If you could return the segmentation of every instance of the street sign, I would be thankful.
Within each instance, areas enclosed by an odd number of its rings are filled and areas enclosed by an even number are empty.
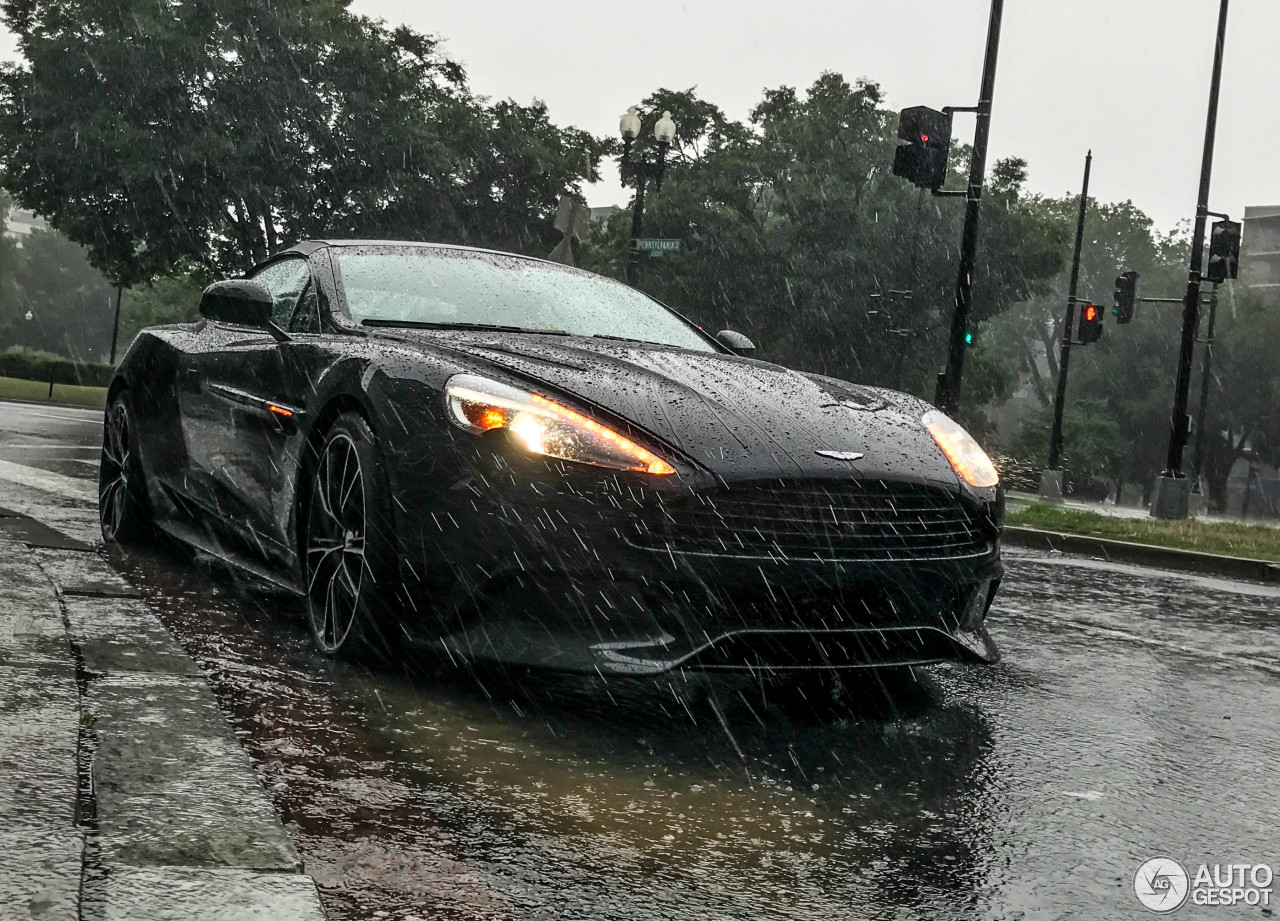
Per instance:
[[[673,238],[637,238],[636,243],[637,251],[646,252],[656,255],[681,252],[682,240]]]

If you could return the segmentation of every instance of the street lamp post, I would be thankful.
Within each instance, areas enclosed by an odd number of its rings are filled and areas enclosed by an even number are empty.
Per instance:
[[[628,284],[636,285],[639,273],[639,243],[643,230],[643,213],[646,184],[653,182],[655,189],[660,189],[665,170],[667,153],[676,133],[676,126],[668,110],[655,125],[653,132],[657,148],[656,156],[644,157],[632,151],[641,129],[641,119],[634,105],[621,117],[619,126],[623,141],[623,149],[620,162],[621,183],[635,188],[631,232],[627,257],[625,277]]]

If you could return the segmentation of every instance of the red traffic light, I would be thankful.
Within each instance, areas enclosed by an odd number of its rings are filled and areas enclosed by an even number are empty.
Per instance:
[[[928,143],[930,138],[928,134],[921,134],[921,141],[925,143]]]
[[[1103,324],[1099,308],[1095,304],[1084,302],[1080,313],[1077,333],[1079,344],[1083,345],[1098,341],[1101,337]]]

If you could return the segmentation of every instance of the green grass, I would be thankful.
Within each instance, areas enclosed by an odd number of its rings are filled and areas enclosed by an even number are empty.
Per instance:
[[[5,377],[0,377],[0,399],[13,399],[68,404],[100,408],[105,405],[106,388],[99,387],[57,384],[53,385],[51,401],[48,382],[34,381]]]
[[[1280,562],[1280,529],[1263,526],[1201,521],[1196,520],[1172,521],[1110,517],[1083,511],[1071,510],[1043,504],[1035,503],[1022,507],[1011,507],[1006,517],[1006,524],[1016,526],[1139,543],[1227,556],[1243,557]]]

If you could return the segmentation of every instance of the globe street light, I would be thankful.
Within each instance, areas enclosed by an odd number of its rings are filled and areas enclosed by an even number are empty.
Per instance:
[[[643,230],[644,195],[647,183],[653,181],[655,189],[660,189],[665,170],[666,156],[676,134],[676,126],[668,110],[655,124],[653,134],[656,145],[656,154],[647,157],[632,150],[641,130],[642,123],[636,107],[632,106],[621,116],[619,128],[623,143],[620,165],[621,182],[625,186],[633,186],[636,191],[633,203],[632,226],[626,265],[626,281],[633,285],[637,283],[639,272],[639,243]]]

